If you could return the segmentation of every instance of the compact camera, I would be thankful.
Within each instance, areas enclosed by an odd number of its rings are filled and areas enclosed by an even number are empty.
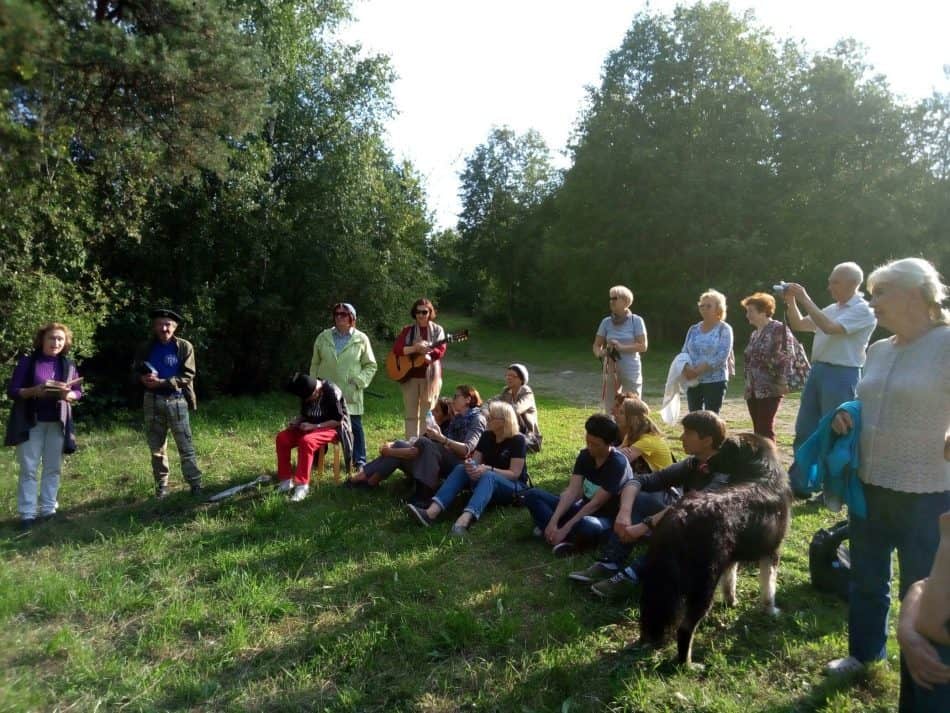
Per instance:
[[[605,353],[606,357],[614,361],[619,361],[621,358],[621,353],[615,346],[610,346],[606,348]]]
[[[780,282],[772,286],[773,293],[778,296],[783,296],[787,289],[789,283],[784,281],[780,281]]]

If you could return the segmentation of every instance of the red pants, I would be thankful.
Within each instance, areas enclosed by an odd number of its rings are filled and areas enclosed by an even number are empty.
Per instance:
[[[276,442],[278,481],[284,481],[294,476],[294,483],[298,485],[308,484],[314,461],[314,454],[320,449],[337,440],[336,428],[321,428],[305,432],[297,428],[287,428],[276,435]],[[291,451],[295,446],[298,450],[298,459],[295,473],[291,461]]]
[[[778,409],[782,400],[781,396],[777,397],[747,399],[748,408],[753,424],[753,428],[755,433],[775,441],[774,422]]]

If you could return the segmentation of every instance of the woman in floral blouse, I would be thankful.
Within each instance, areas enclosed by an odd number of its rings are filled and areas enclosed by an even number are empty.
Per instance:
[[[791,336],[786,334],[788,328],[782,323],[772,318],[775,308],[775,299],[769,294],[758,292],[743,299],[740,304],[745,308],[747,319],[754,329],[744,353],[745,397],[755,433],[775,441],[774,420],[783,396],[787,392],[786,373],[791,355],[784,345],[791,342]]]

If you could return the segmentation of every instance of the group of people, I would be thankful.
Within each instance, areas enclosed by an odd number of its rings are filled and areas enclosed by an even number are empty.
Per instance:
[[[536,530],[559,556],[585,546],[602,546],[602,555],[588,567],[569,574],[603,597],[628,592],[637,584],[639,560],[630,561],[631,547],[660,525],[667,507],[685,492],[728,487],[729,473],[717,472],[714,456],[729,438],[719,412],[734,365],[732,329],[726,321],[726,296],[713,289],[702,294],[697,305],[702,319],[689,329],[674,372],[685,388],[690,412],[681,420],[684,460],[676,463],[644,400],[640,357],[648,347],[645,321],[631,311],[633,293],[620,285],[610,289],[610,315],[599,324],[592,351],[603,363],[605,412],[585,422],[586,444],[576,457],[567,485],[559,495],[530,485],[527,454],[542,447],[537,408],[525,364],[510,364],[502,391],[485,404],[475,388],[460,384],[450,398],[440,397],[446,338],[429,299],[414,302],[411,321],[393,342],[393,354],[417,358],[402,384],[406,438],[385,443],[374,460],[368,462],[362,424],[363,394],[378,369],[368,336],[356,329],[356,308],[345,302],[333,306],[334,325],[316,337],[309,374],[298,374],[287,388],[301,399],[301,411],[276,437],[278,488],[299,501],[307,496],[314,455],[333,441],[340,444],[356,471],[345,483],[350,488],[376,488],[398,468],[408,473],[416,487],[406,512],[423,527],[433,525],[466,489],[472,493],[450,532],[463,536],[491,505],[524,504]],[[884,657],[890,595],[891,555],[896,550],[900,560],[900,596],[923,589],[939,543],[938,516],[950,510],[950,312],[942,306],[948,293],[932,263],[909,257],[879,267],[868,277],[869,303],[859,291],[864,274],[854,262],[835,266],[827,284],[834,302],[821,309],[799,283],[783,283],[775,288],[786,305],[787,325],[774,319],[776,296],[758,291],[740,301],[753,330],[744,354],[745,397],[756,434],[775,440],[774,417],[785,393],[795,330],[815,333],[810,371],[803,388],[795,432],[796,450],[820,428],[854,439],[860,510],[850,509],[851,589],[848,656],[830,663],[831,672],[851,671]],[[33,351],[18,362],[7,393],[14,401],[5,443],[16,446],[20,467],[18,507],[24,527],[54,516],[62,454],[74,448],[71,407],[82,395],[81,380],[68,356],[73,334],[63,323],[49,323],[37,332]],[[158,498],[168,493],[167,432],[172,431],[192,494],[201,493],[201,475],[195,457],[187,411],[194,406],[195,349],[174,333],[183,320],[170,309],[152,312],[152,338],[135,353],[134,378],[144,389],[145,426]],[[946,703],[950,681],[950,640],[934,640],[934,626],[901,623],[902,710],[922,710],[934,700]],[[807,467],[796,460],[789,471],[793,483],[803,481]],[[876,325],[892,334],[866,347]],[[39,498],[37,470],[43,464]]]

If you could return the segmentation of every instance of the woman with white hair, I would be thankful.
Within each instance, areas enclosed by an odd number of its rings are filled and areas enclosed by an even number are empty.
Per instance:
[[[621,285],[611,287],[609,294],[610,314],[601,321],[596,334],[592,349],[594,356],[604,362],[604,389],[601,397],[606,413],[612,410],[615,393],[633,392],[642,397],[642,378],[640,354],[647,351],[648,344],[646,328],[643,319],[630,311],[634,298],[630,289]]]
[[[696,385],[686,389],[689,412],[707,410],[719,414],[726,391],[730,372],[729,365],[733,352],[733,330],[725,320],[727,309],[725,294],[710,288],[699,297],[698,306],[702,320],[689,328],[681,353],[688,355],[689,361],[682,371],[686,381],[697,381]]]
[[[869,346],[863,377],[857,386],[861,423],[857,426],[846,411],[838,411],[830,426],[841,436],[859,427],[860,455],[859,475],[866,504],[866,518],[849,509],[851,572],[849,616],[849,656],[831,662],[827,669],[833,673],[854,671],[871,662],[885,659],[890,598],[891,556],[896,548],[900,565],[899,597],[903,598],[910,584],[927,576],[939,544],[939,516],[950,508],[950,311],[942,307],[948,292],[933,264],[919,258],[904,258],[879,267],[868,277],[871,305],[879,324],[893,334]],[[917,710],[909,665],[917,665],[918,657],[901,656],[901,710]],[[931,644],[918,642],[919,647],[936,656]]]
[[[527,446],[525,436],[519,433],[517,418],[513,407],[507,403],[495,400],[489,403],[487,409],[487,426],[470,458],[454,467],[426,509],[412,504],[407,506],[409,512],[422,526],[429,527],[443,511],[450,507],[455,498],[466,486],[471,488],[472,496],[451,530],[451,535],[464,536],[473,521],[478,520],[490,503],[511,504],[516,494],[528,484],[526,461]]]

